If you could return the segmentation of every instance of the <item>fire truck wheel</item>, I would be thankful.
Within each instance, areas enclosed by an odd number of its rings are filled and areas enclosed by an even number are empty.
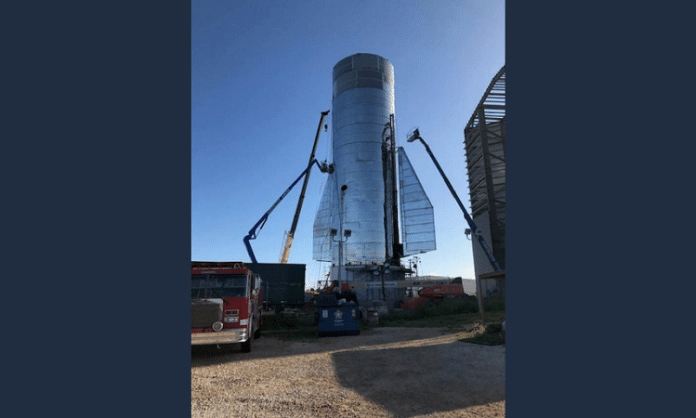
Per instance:
[[[253,337],[255,339],[259,339],[261,335],[261,331],[260,327],[254,332]]]
[[[241,351],[245,353],[247,353],[251,352],[251,347],[252,339],[251,337],[246,340],[246,341],[241,343]]]

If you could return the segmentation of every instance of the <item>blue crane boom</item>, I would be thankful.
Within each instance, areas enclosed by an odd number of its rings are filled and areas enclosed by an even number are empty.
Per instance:
[[[408,137],[407,142],[412,142],[418,139],[425,147],[427,152],[431,158],[447,186],[461,209],[473,235],[476,236],[479,243],[495,271],[502,271],[491,250],[482,235],[478,233],[478,229],[472,218],[471,218],[444,172],[428,146],[420,135],[418,129],[415,129]]]
[[[310,170],[315,163],[322,172],[328,172],[331,168],[325,163],[320,164],[317,159],[313,159],[307,167],[289,187],[285,191],[259,220],[249,231],[247,235],[243,239],[246,248],[252,263],[258,263],[250,243],[250,240],[256,239],[261,230],[265,224],[270,214],[276,207],[286,196],[290,191]]]

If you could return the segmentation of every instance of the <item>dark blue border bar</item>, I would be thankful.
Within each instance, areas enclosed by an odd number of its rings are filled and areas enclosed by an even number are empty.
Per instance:
[[[7,376],[13,383],[8,396],[25,416],[55,415],[116,417],[133,416],[190,417],[189,269],[190,265],[190,1],[160,2],[47,2],[7,6],[3,13],[6,47],[4,58],[6,115],[4,165],[7,243],[5,280],[13,290],[5,292],[9,323],[5,330]]]
[[[689,13],[666,3],[659,8],[630,2],[589,2],[560,4],[552,1],[507,2],[507,149],[507,298],[506,394],[507,416],[564,417],[677,416],[688,410],[686,359],[691,357],[690,344],[680,338],[689,334],[692,287],[689,266],[693,228],[689,199],[690,137],[692,83],[685,81],[691,27]]]

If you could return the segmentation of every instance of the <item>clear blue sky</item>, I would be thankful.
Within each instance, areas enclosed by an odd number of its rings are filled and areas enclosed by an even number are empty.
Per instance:
[[[421,274],[474,278],[472,243],[463,235],[467,225],[461,212],[420,142],[406,143],[406,134],[417,126],[468,210],[470,210],[462,130],[494,75],[505,63],[505,3],[501,0],[370,1],[192,0],[192,244],[191,260],[250,260],[241,239],[306,167],[321,111],[331,110],[332,68],[341,59],[356,53],[375,53],[389,60],[394,66],[397,145],[404,147],[434,207],[437,251],[420,255]],[[326,264],[312,260],[312,226],[326,177],[314,167],[288,262],[306,264],[306,287],[315,286]],[[286,230],[290,229],[301,186],[300,182],[274,210],[252,246],[259,262],[278,263]],[[320,161],[329,158],[331,128],[321,135],[316,156]]]

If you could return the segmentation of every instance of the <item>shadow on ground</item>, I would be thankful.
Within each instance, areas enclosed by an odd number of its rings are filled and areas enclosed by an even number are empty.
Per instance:
[[[392,337],[388,329],[379,328],[356,336],[325,337],[308,341],[284,341],[264,333],[260,339],[252,340],[252,353],[242,353],[240,344],[195,346],[191,346],[191,361],[192,367],[208,366],[239,361],[280,357],[311,353],[317,353],[366,347],[383,344],[390,341],[390,343],[408,341],[414,338],[413,334],[418,334],[418,329],[412,329],[409,334],[396,337]],[[381,334],[389,334],[388,340],[378,338]]]
[[[373,402],[381,405],[397,417],[408,417],[455,410],[505,400],[504,352],[489,355],[497,348],[479,346],[452,341],[443,344],[414,347],[375,349],[336,352],[332,354],[337,376],[341,384]]]

